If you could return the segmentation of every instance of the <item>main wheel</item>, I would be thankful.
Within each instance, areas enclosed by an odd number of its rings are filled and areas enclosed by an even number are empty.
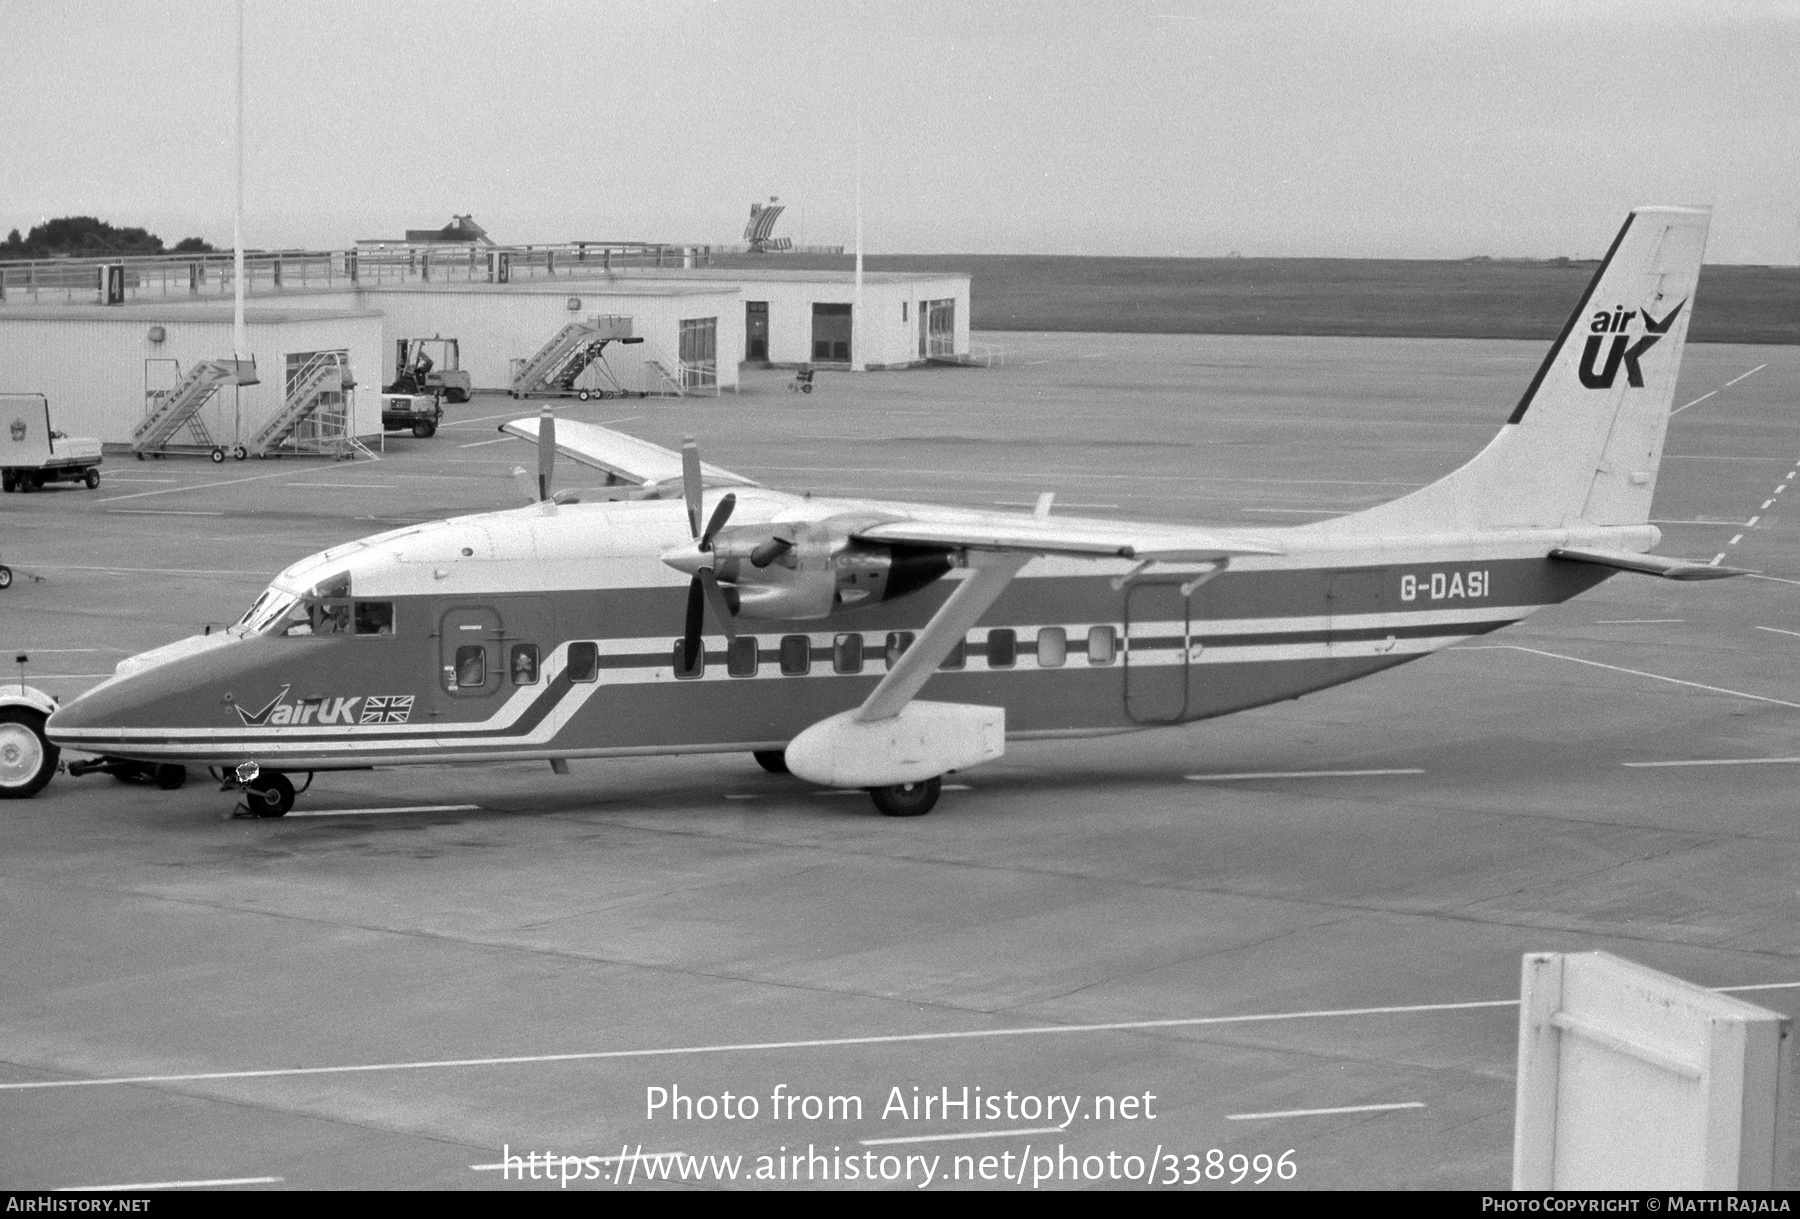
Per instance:
[[[759,750],[753,752],[753,756],[758,765],[768,773],[783,775],[790,773],[785,757],[785,750]]]
[[[42,471],[27,471],[21,475],[21,486],[24,491],[39,491],[45,486],[46,478]]]
[[[255,815],[265,818],[279,818],[289,812],[293,806],[295,798],[294,788],[285,775],[278,772],[263,772],[258,778],[245,785],[244,792],[246,803]]]
[[[898,817],[922,816],[932,810],[940,795],[941,779],[935,776],[929,779],[913,783],[867,789],[875,806],[884,815]]]
[[[211,450],[210,457],[211,461],[216,464],[220,464],[224,462],[226,458],[226,450],[222,447],[216,447]]]
[[[10,568],[0,564],[0,589],[9,588],[13,580],[13,575]]]
[[[0,798],[22,798],[32,796],[46,785],[55,772],[60,750],[46,739],[43,733],[45,718],[40,712],[26,707],[13,706],[0,709]]]
[[[186,783],[187,773],[185,766],[178,764],[156,764],[151,769],[150,776],[156,787],[162,790],[177,790]]]
[[[0,491],[7,493],[15,492],[15,482],[13,474],[9,469],[0,473]]]
[[[100,483],[100,474],[98,469],[93,467],[88,467],[83,476],[83,480],[88,489],[96,489]]]

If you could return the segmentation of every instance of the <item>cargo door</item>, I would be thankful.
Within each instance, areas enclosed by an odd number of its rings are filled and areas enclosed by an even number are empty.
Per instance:
[[[1395,646],[1394,628],[1383,623],[1379,617],[1396,609],[1390,596],[1398,581],[1390,567],[1337,570],[1330,574],[1327,586],[1328,655],[1332,658],[1366,658],[1388,654]]]
[[[1125,704],[1129,718],[1138,723],[1168,723],[1180,720],[1186,714],[1188,693],[1188,601],[1179,582],[1144,582],[1128,585],[1125,609]]]

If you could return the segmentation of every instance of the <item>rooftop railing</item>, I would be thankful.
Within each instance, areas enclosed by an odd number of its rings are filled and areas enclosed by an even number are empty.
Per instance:
[[[714,247],[670,244],[574,242],[544,245],[492,246],[371,245],[349,250],[313,251],[305,250],[245,251],[245,295],[266,297],[294,291],[450,283],[511,282],[584,278],[630,268],[710,266]],[[98,304],[232,298],[234,292],[233,254],[222,252],[0,261],[0,305],[48,303]]]

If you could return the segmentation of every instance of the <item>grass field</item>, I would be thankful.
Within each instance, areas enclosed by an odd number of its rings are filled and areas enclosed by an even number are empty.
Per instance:
[[[972,328],[984,330],[1553,339],[1593,273],[1594,262],[1466,261],[1248,258],[1145,258],[1014,255],[874,255],[864,260],[867,271],[956,272],[972,277]],[[1699,342],[1800,344],[1800,267],[1706,266],[1689,338]],[[733,255],[716,259],[719,266],[848,270],[852,256]]]

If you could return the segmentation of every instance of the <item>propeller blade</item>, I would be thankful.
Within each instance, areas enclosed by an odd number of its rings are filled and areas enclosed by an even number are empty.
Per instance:
[[[727,638],[734,640],[737,636],[731,603],[722,589],[713,570],[709,568],[702,568],[696,578],[701,584],[705,592],[706,599]]]
[[[556,452],[555,417],[551,408],[547,406],[541,410],[538,432],[538,500],[551,499],[551,488]]]
[[[698,548],[703,551],[710,550],[713,538],[729,519],[735,506],[736,500],[735,493],[728,492],[719,502],[698,541]]]
[[[760,544],[751,551],[750,560],[753,566],[759,569],[765,568],[793,548],[794,544],[789,538],[775,536]]]
[[[683,669],[690,672],[694,669],[700,655],[706,602],[706,592],[701,575],[697,575],[691,580],[688,597],[683,645]]]
[[[702,482],[701,465],[697,445],[692,437],[684,438],[682,449],[682,464],[683,488],[686,501],[691,535],[697,539],[701,536],[702,496]]]

